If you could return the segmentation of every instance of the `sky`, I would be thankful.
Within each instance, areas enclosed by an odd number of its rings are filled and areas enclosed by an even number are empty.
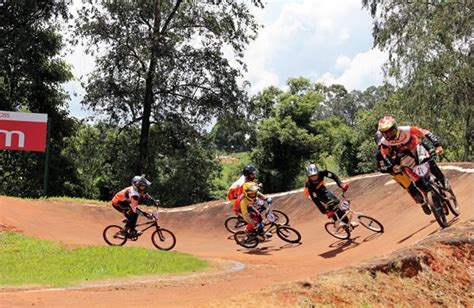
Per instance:
[[[328,85],[337,83],[343,85],[349,90],[363,90],[372,85],[382,85],[383,79],[382,65],[387,60],[387,54],[373,48],[372,27],[372,20],[367,10],[361,8],[361,0],[266,0],[264,9],[252,9],[258,23],[264,26],[259,32],[257,39],[249,44],[244,59],[248,70],[243,77],[250,82],[249,94],[253,95],[271,85],[284,88],[289,78],[303,76],[314,82],[321,82]],[[81,46],[76,46],[73,51],[67,54],[66,59],[73,67],[73,72],[76,79],[68,83],[64,87],[71,97],[69,104],[71,115],[80,119],[90,115],[80,104],[84,91],[78,79],[94,69],[94,59],[86,54]],[[75,0],[73,3],[75,8],[80,6],[81,1]]]

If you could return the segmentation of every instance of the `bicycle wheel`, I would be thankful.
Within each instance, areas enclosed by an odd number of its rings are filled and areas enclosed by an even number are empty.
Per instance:
[[[237,244],[243,247],[248,248],[254,248],[258,245],[259,241],[257,237],[255,236],[250,235],[245,231],[238,231],[234,234],[234,238]]]
[[[289,219],[287,215],[283,212],[278,210],[272,210],[273,213],[275,217],[275,222],[281,225],[288,225],[289,221]]]
[[[365,215],[361,215],[359,216],[358,217],[359,223],[366,228],[374,232],[378,233],[382,233],[384,232],[384,228],[382,224],[380,222],[373,218]]]
[[[432,190],[427,193],[428,201],[429,204],[433,214],[435,218],[438,223],[442,228],[446,228],[448,225],[445,213],[445,206],[446,206],[443,202],[441,197],[437,191],[436,190]]]
[[[335,222],[327,222],[325,225],[325,230],[332,236],[339,239],[347,239],[350,237],[350,233],[348,229],[344,227],[336,227],[336,226]]]
[[[155,247],[161,250],[170,250],[174,247],[176,243],[176,239],[174,234],[170,231],[166,229],[160,228],[154,232],[153,233],[151,237],[152,242]]]
[[[449,209],[455,216],[459,216],[460,214],[460,207],[456,197],[451,187],[449,190],[444,190],[445,194],[444,201],[445,204]]]
[[[295,229],[287,226],[278,226],[276,232],[279,238],[287,242],[292,243],[296,243],[300,242],[301,238],[301,236],[299,232]]]
[[[226,219],[224,224],[226,229],[231,233],[233,234],[237,232],[238,231],[242,231],[244,230],[246,226],[246,222],[241,218],[236,216],[234,216]]]
[[[103,233],[103,237],[105,241],[108,245],[115,246],[121,246],[125,244],[127,240],[127,236],[126,235],[121,233],[122,227],[121,227],[117,225],[109,225],[104,229]]]

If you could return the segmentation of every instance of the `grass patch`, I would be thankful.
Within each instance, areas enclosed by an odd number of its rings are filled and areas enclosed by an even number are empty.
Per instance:
[[[137,275],[163,274],[199,271],[207,267],[207,262],[186,254],[133,247],[121,247],[99,246],[72,248],[50,241],[36,239],[20,234],[12,232],[0,232],[0,285],[5,286],[32,285],[65,286],[80,282],[110,278]]]

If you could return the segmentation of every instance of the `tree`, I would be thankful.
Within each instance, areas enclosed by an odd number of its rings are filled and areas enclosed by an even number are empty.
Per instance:
[[[56,195],[69,195],[77,193],[78,183],[72,164],[61,155],[62,139],[72,133],[73,121],[67,117],[65,100],[67,96],[61,88],[61,84],[71,79],[72,75],[69,67],[60,56],[63,44],[56,21],[60,18],[68,19],[66,1],[46,0],[42,1],[24,0],[18,1],[3,1],[0,7],[0,80],[0,110],[42,113],[48,114],[49,124],[52,128],[51,133],[50,156],[50,177],[49,194]],[[0,156],[0,193],[21,196],[35,197],[41,195],[44,165],[44,155],[39,153],[12,151],[1,151]]]
[[[386,65],[386,72],[399,83],[400,90],[398,94],[399,106],[406,114],[411,115],[411,121],[432,129],[444,139],[444,143],[453,154],[453,158],[468,160],[474,159],[473,147],[474,141],[474,106],[471,101],[474,90],[473,78],[474,74],[472,42],[473,32],[472,21],[474,17],[474,1],[412,1],[390,0],[362,0],[363,4],[371,13],[374,18],[373,36],[375,45],[388,51],[389,59]]]
[[[106,114],[115,122],[125,126],[140,122],[139,153],[134,163],[136,172],[143,172],[155,158],[149,156],[150,127],[169,117],[175,117],[194,126],[201,126],[215,116],[237,108],[245,103],[243,90],[238,87],[238,81],[245,66],[242,60],[244,48],[256,35],[258,27],[245,4],[239,1],[222,1],[143,0],[139,1],[108,1],[102,3],[102,7],[86,6],[80,11],[77,22],[76,35],[89,40],[88,51],[97,52],[97,68],[89,77],[86,87],[87,92],[84,103],[97,112]],[[234,54],[236,63],[232,66],[224,55],[224,47],[230,47]],[[256,5],[261,6],[260,1],[252,1]]]
[[[301,173],[303,163],[322,149],[317,136],[310,131],[314,129],[312,125],[312,118],[314,111],[323,98],[311,89],[310,82],[302,77],[288,80],[289,92],[275,91],[275,88],[265,90],[257,96],[266,96],[269,92],[281,94],[273,96],[276,104],[270,113],[270,117],[262,120],[258,126],[257,137],[257,144],[252,153],[252,158],[259,170],[259,179],[263,182],[266,192],[282,191],[294,188],[297,176]],[[268,101],[267,97],[255,97],[254,101]]]

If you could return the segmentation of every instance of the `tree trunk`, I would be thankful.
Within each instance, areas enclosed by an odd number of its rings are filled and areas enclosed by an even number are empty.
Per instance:
[[[146,83],[141,130],[139,145],[139,156],[136,163],[136,170],[137,174],[146,173],[149,167],[148,156],[150,125],[151,109],[154,101],[153,92],[153,87],[154,75],[157,63],[157,59],[159,47],[159,42],[161,18],[161,0],[155,0],[154,9],[154,19],[153,36],[150,55],[150,60],[146,78]]]

